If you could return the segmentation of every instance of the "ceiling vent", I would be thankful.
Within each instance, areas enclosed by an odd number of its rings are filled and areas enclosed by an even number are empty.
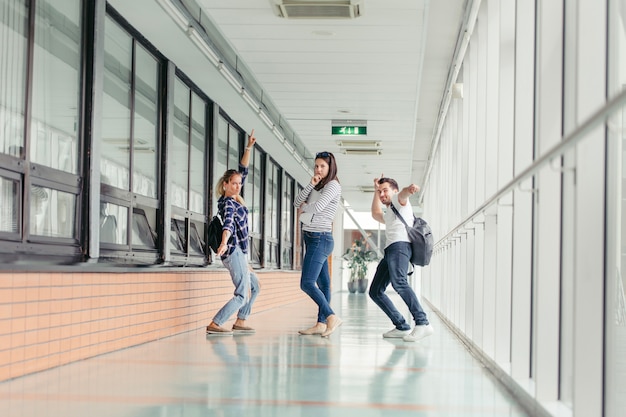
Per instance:
[[[358,149],[368,148],[377,149],[381,147],[381,142],[373,140],[340,140],[336,142],[339,147],[344,148],[360,148]]]
[[[374,156],[381,155],[382,151],[381,149],[372,149],[350,148],[344,148],[342,150],[345,155],[371,156]]]
[[[361,185],[363,186],[359,186],[359,191],[360,191],[364,193],[372,193],[376,191],[373,185],[366,185],[368,186]]]
[[[360,16],[362,9],[362,0],[270,0],[275,13],[280,17],[291,19],[352,19]]]

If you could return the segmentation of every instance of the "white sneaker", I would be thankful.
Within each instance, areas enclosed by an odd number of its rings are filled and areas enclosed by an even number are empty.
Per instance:
[[[428,336],[432,335],[434,332],[433,326],[429,324],[427,325],[418,325],[414,327],[410,334],[403,336],[403,340],[407,342],[415,342]]]
[[[409,334],[407,330],[400,330],[396,328],[393,328],[393,329],[387,332],[383,333],[383,338],[402,338],[405,336]]]

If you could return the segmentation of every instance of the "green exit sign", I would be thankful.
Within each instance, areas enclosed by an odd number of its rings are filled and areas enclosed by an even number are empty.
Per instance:
[[[367,135],[367,126],[331,126],[331,135],[350,135],[352,136]]]

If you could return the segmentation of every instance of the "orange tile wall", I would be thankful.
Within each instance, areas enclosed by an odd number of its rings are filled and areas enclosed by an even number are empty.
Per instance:
[[[94,273],[34,273],[28,272],[0,273],[0,381],[47,369],[79,360],[206,326],[214,315],[232,295],[234,287],[226,269],[213,271]],[[261,285],[261,292],[254,305],[252,314],[271,309],[300,300],[310,300],[299,288],[300,275],[298,271],[289,272],[275,271],[271,272],[257,272]]]

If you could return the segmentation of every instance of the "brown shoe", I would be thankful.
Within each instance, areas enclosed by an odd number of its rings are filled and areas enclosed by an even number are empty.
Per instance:
[[[299,334],[304,335],[322,335],[327,328],[326,324],[322,323],[317,323],[312,327],[307,329],[301,330],[298,331]]]
[[[335,315],[331,316],[327,319],[327,327],[326,331],[321,334],[322,337],[327,337],[331,335],[342,323],[341,319]]]
[[[212,335],[222,335],[224,336],[233,335],[233,331],[224,328],[216,325],[210,325],[206,327],[206,333]]]
[[[250,334],[255,333],[255,329],[251,328],[252,327],[245,326],[233,325],[232,327],[232,331],[235,333],[241,333]]]

